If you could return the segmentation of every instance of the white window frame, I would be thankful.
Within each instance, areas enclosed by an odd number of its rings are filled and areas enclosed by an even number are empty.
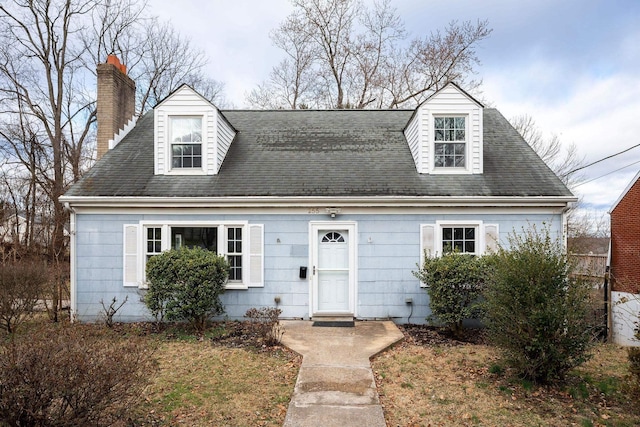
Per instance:
[[[167,127],[166,146],[167,146],[165,154],[166,158],[165,167],[169,174],[182,175],[201,175],[206,174],[207,156],[206,118],[206,114],[177,114],[173,113],[166,116]],[[192,118],[197,118],[201,120],[201,139],[200,143],[201,149],[201,167],[185,167],[173,168],[173,119],[183,118],[185,119]],[[198,144],[196,143],[175,143],[176,145],[185,144]]]
[[[437,257],[443,255],[443,244],[442,240],[443,228],[452,227],[472,227],[476,229],[475,250],[474,255],[482,255],[494,252],[498,249],[500,243],[499,230],[499,224],[494,222],[485,222],[481,220],[465,220],[463,221],[451,220],[433,222],[420,224],[420,269],[424,264],[425,257]],[[426,287],[426,284],[420,283],[420,287]]]
[[[472,136],[470,132],[470,128],[471,112],[465,111],[439,111],[431,113],[429,118],[430,126],[429,150],[431,154],[430,159],[430,168],[432,173],[437,174],[465,174],[470,173],[472,160],[471,157],[471,148]],[[443,141],[435,141],[435,118],[451,118],[461,117],[465,118],[465,149],[464,153],[465,159],[465,167],[450,167],[440,166],[436,167],[435,161],[436,157],[436,152],[435,148],[436,144],[443,143]],[[451,143],[462,143],[462,141],[451,141]]]
[[[444,254],[443,235],[443,228],[475,228],[475,252],[463,252],[464,254],[481,255],[484,253],[484,247],[485,243],[483,234],[484,230],[482,221],[436,221],[435,237],[436,247],[436,252],[440,254]]]
[[[165,221],[161,222],[155,221],[140,221],[140,225],[142,236],[141,243],[142,247],[140,253],[143,253],[141,263],[143,283],[146,283],[146,260],[147,232],[148,228],[162,228],[162,252],[171,249],[171,227],[218,228],[217,239],[218,254],[226,257],[227,253],[227,230],[229,227],[242,228],[242,281],[228,281],[225,288],[228,289],[249,289],[250,252],[249,247],[249,225],[248,221]]]

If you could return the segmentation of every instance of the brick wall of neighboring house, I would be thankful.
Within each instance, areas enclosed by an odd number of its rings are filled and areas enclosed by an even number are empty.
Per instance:
[[[637,180],[611,212],[611,264],[612,290],[620,292],[640,293],[640,180]]]

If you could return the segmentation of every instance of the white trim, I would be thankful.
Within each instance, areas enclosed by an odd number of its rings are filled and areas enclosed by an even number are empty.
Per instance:
[[[247,241],[248,239],[247,252],[248,267],[246,273],[248,274],[247,285],[249,287],[264,287],[264,224],[248,224],[246,228],[248,231]],[[260,280],[256,280],[253,274],[253,271],[255,266],[254,262],[258,262],[260,267]],[[254,238],[259,239],[259,245],[255,244]]]
[[[260,207],[313,206],[358,206],[363,207],[384,206],[407,207],[435,207],[472,206],[495,207],[501,206],[516,207],[532,206],[539,207],[546,206],[565,207],[570,203],[575,202],[579,199],[574,196],[493,197],[489,196],[439,197],[421,196],[353,197],[303,196],[281,197],[265,196],[219,197],[155,197],[133,196],[62,196],[59,201],[75,206],[116,207],[216,207],[247,207],[256,206]]]
[[[79,213],[91,215],[116,214],[153,215],[205,215],[209,217],[213,215],[281,215],[286,214],[307,216],[321,218],[326,218],[326,212],[311,205],[301,205],[296,206],[266,207],[251,206],[247,207],[218,207],[214,205],[199,207],[153,207],[149,206],[143,207],[78,207],[74,208]],[[341,208],[341,216],[348,215],[372,215],[376,214],[393,215],[432,215],[436,216],[451,215],[470,217],[482,215],[557,215],[561,214],[565,206],[557,207],[539,207],[535,206],[515,207],[480,207],[470,207],[463,210],[455,207],[388,206],[358,207],[360,206]]]
[[[140,220],[138,223],[139,227],[138,248],[138,270],[138,275],[141,279],[142,284],[146,283],[146,252],[145,248],[147,243],[146,230],[153,227],[158,227],[162,228],[162,252],[171,249],[171,227],[181,227],[208,228],[217,227],[219,231],[217,244],[219,255],[226,255],[226,227],[235,227],[242,228],[242,281],[228,281],[224,289],[233,290],[245,290],[251,287],[264,287],[264,278],[262,286],[255,285],[251,286],[249,273],[250,267],[250,225],[261,225],[259,224],[250,224],[245,220],[232,221],[226,220],[221,221],[203,220],[173,220],[161,219],[159,220]],[[264,260],[262,263],[263,274],[264,276]]]
[[[472,254],[477,255],[481,255],[484,253],[485,241],[483,226],[483,221],[477,220],[441,220],[434,223],[436,224],[434,236],[436,253],[443,254],[442,235],[442,227],[473,227],[476,229],[475,250]]]
[[[484,223],[482,233],[484,240],[484,244],[482,254],[489,254],[497,252],[499,249],[501,244],[500,239],[500,228],[498,223],[490,224],[492,223]],[[488,240],[488,229],[492,227],[495,231],[495,236],[490,237],[493,242],[492,246],[494,247],[489,250],[490,243]]]
[[[427,256],[432,257],[437,257],[436,246],[436,224],[430,223],[428,224],[420,224],[420,252],[418,269],[422,269],[424,265],[425,260]],[[429,229],[430,231],[431,242],[426,242],[426,230]],[[427,284],[420,281],[420,288],[426,288]],[[425,243],[429,243],[426,246]]]
[[[76,212],[72,209],[70,212],[70,227],[69,231],[70,237],[69,247],[70,253],[70,318],[72,322],[75,321],[75,317],[77,314],[77,261],[76,256],[77,252],[76,243]]]
[[[429,151],[431,154],[428,167],[431,174],[436,175],[451,175],[472,174],[472,161],[471,157],[472,147],[472,136],[470,130],[471,117],[474,109],[468,108],[461,108],[454,111],[448,110],[430,110],[428,114],[431,131],[429,137]],[[435,167],[435,143],[465,143],[465,167]],[[465,117],[465,141],[435,141],[435,118],[438,117],[446,118],[451,117]]]
[[[142,238],[144,238],[143,228],[137,223],[130,224],[123,224],[122,231],[123,231],[122,238],[122,279],[123,287],[143,287],[145,282],[144,277],[144,268],[141,269],[141,265],[145,266],[145,258],[146,254],[142,242],[147,240]],[[127,251],[127,247],[129,246],[127,229],[133,229],[134,233],[132,233],[133,238],[135,238],[135,248],[131,251]],[[135,268],[135,279],[127,281],[128,266],[131,261]]]
[[[184,82],[180,86],[167,96],[158,104],[153,109],[157,109],[164,106],[167,102],[171,100],[173,96],[174,96],[179,92],[186,90],[196,95],[205,103],[209,106],[216,108],[211,102],[190,86]]]
[[[221,225],[225,226],[234,225],[242,226],[243,227],[249,224],[247,220],[240,220],[234,221],[224,220],[220,221],[210,220],[196,220],[192,221],[186,220],[139,220],[140,225],[145,226],[152,226],[154,225],[159,227],[165,225],[170,227],[173,226],[205,227]]]
[[[626,187],[622,193],[618,198],[611,208],[608,213],[611,214],[613,211],[622,200],[630,190],[633,187],[640,177],[640,170],[639,170],[631,181]]]
[[[139,117],[135,115],[125,124],[125,126],[118,131],[114,136],[114,138],[108,141],[108,146],[109,150],[115,148],[124,138],[135,126]]]
[[[164,167],[165,175],[206,175],[207,155],[207,148],[209,144],[207,132],[206,128],[207,124],[207,112],[200,113],[176,112],[168,112],[166,115],[165,125],[166,133],[165,140]],[[195,167],[189,168],[173,168],[172,149],[174,142],[172,141],[173,133],[173,118],[199,118],[201,123],[201,140],[199,143],[201,147],[201,165],[199,168]],[[187,142],[185,143],[176,143],[176,145],[185,144],[195,145],[199,142]]]
[[[358,274],[358,237],[357,222],[353,221],[309,221],[309,264],[310,268],[309,281],[309,316],[320,315],[345,314],[357,316]],[[349,234],[348,242],[349,260],[349,307],[348,312],[343,313],[333,312],[320,312],[318,309],[318,303],[317,274],[315,274],[315,266],[317,265],[318,247],[318,232],[323,230],[347,230]]]

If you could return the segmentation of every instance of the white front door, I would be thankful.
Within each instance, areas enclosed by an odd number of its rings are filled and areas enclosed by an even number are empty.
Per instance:
[[[312,300],[313,314],[354,314],[355,286],[355,224],[333,222],[321,224],[312,224]]]

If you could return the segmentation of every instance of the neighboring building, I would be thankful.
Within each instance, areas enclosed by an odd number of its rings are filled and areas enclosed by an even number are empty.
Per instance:
[[[279,305],[285,318],[305,318],[334,315],[371,319],[389,318],[399,322],[422,322],[430,312],[428,294],[414,275],[423,254],[434,255],[452,249],[479,255],[507,242],[506,235],[530,225],[548,226],[557,238],[563,238],[566,209],[576,199],[497,110],[486,107],[451,82],[413,110],[220,110],[184,84],[112,141],[99,140],[99,152],[107,152],[96,164],[62,199],[71,211],[72,312],[81,320],[94,320],[101,312],[100,300],[130,298],[117,315],[122,322],[150,318],[138,295],[145,291],[145,260],[165,250],[183,245],[201,245],[226,256],[231,264],[230,281],[222,298],[229,318],[241,319],[248,308]],[[98,132],[105,122],[111,136],[125,124],[101,117],[102,105],[124,105],[136,89],[116,64],[99,64],[99,88],[112,88],[112,93],[98,92]]]
[[[49,221],[43,221],[42,215],[35,215],[31,222],[27,218],[28,215],[24,212],[20,212],[7,215],[0,223],[0,239],[3,243],[15,246],[22,245],[26,245],[28,239],[31,243],[43,248],[48,247],[51,241],[54,227]],[[64,234],[68,236],[66,229]]]
[[[634,322],[639,322],[640,308],[640,173],[639,171],[610,210],[611,224],[610,274],[611,282],[611,310],[612,338],[615,343],[626,345],[640,345],[638,341],[634,339]]]

